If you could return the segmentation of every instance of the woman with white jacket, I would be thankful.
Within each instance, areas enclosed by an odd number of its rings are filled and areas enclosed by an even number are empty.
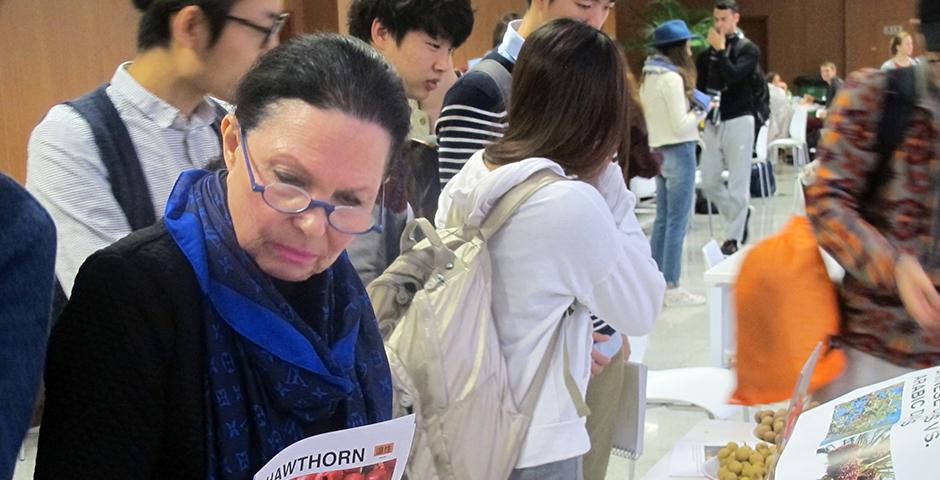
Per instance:
[[[533,381],[540,360],[548,353],[551,357],[545,382],[539,393],[532,421],[510,480],[572,480],[582,478],[581,457],[591,449],[584,418],[580,416],[565,382],[566,370],[573,378],[580,396],[585,394],[591,371],[592,327],[589,310],[621,333],[633,336],[649,333],[660,310],[665,283],[651,257],[649,245],[634,214],[635,197],[626,188],[621,167],[612,161],[615,154],[627,155],[625,138],[628,96],[625,59],[609,36],[585,23],[563,18],[542,26],[526,39],[513,72],[509,125],[501,139],[474,154],[441,193],[436,221],[439,226],[480,222],[503,194],[538,172],[548,170],[566,178],[543,187],[530,196],[487,243],[491,257],[493,313],[514,400],[520,401]],[[561,326],[562,335],[552,353],[547,351],[553,333]]]
[[[652,46],[656,52],[646,60],[641,81],[640,96],[648,129],[650,146],[663,155],[662,173],[656,177],[656,214],[651,241],[653,257],[664,275],[667,285],[664,302],[667,307],[705,304],[705,298],[679,287],[682,258],[683,244],[692,207],[696,166],[696,145],[699,138],[698,124],[706,115],[706,105],[692,109],[696,72],[692,60],[689,40],[693,37],[683,20],[669,20],[654,30]]]

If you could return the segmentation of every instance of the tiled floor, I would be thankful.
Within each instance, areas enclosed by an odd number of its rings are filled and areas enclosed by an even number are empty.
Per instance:
[[[706,306],[665,309],[650,337],[644,361],[652,369],[659,369],[708,365],[708,315]],[[704,414],[663,409],[651,409],[647,414],[645,451],[636,464],[636,479],[640,479],[695,423],[704,418]],[[792,167],[782,166],[777,178],[778,194],[764,205],[758,198],[752,201],[755,210],[751,220],[752,242],[771,233],[782,226],[793,212],[793,194],[794,176]],[[695,215],[692,229],[686,237],[681,285],[696,293],[705,294],[706,288],[702,275],[705,269],[701,247],[710,240],[707,215]],[[26,442],[26,460],[18,464],[13,480],[26,480],[32,478],[36,450],[37,434],[30,434]],[[611,461],[607,479],[612,480],[627,480],[631,461],[614,456]],[[715,236],[722,241],[723,223],[716,215],[713,219]],[[644,212],[641,216],[641,222],[650,218]]]

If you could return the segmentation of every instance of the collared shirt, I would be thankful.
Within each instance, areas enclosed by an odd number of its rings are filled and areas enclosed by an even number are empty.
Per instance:
[[[428,114],[421,109],[417,101],[412,99],[408,99],[408,103],[411,110],[410,122],[411,128],[409,136],[411,138],[427,138],[431,133],[430,122]]]
[[[515,20],[509,23],[501,43],[497,49],[498,53],[504,57],[509,59],[514,63],[516,62],[520,51],[526,39],[518,33],[518,29],[521,24],[522,20],[519,20]]]
[[[75,275],[87,256],[131,233],[127,219],[112,193],[106,169],[99,155],[90,126],[74,109],[66,105],[58,105],[52,108],[31,134],[28,147],[27,188],[51,215],[56,223],[58,235],[56,274],[66,294],[70,294]],[[119,66],[111,80],[107,93],[128,130],[148,185],[157,218],[162,218],[166,201],[179,174],[184,170],[203,167],[220,155],[220,141],[212,126],[217,116],[214,104],[207,98],[188,116],[141,86],[127,71],[128,62]]]

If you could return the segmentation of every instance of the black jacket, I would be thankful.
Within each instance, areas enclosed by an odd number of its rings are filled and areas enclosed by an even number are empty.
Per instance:
[[[46,398],[34,479],[88,478],[197,479],[205,478],[205,426],[203,408],[204,351],[201,294],[191,266],[161,223],[138,231],[90,257],[81,267],[69,302],[51,334],[46,369]]]
[[[725,49],[719,52],[710,47],[696,58],[697,74],[698,72],[697,88],[703,92],[720,91],[721,95],[719,110],[721,120],[730,120],[741,116],[753,114],[753,94],[750,79],[758,67],[761,53],[758,47],[750,40],[738,45],[742,40],[738,35],[728,36]]]
[[[79,271],[71,297],[50,338],[45,378],[46,398],[34,479],[206,479],[205,375],[206,365],[202,293],[190,264],[161,222],[136,232],[89,257]],[[306,436],[343,428],[344,415],[338,411],[332,418],[312,427]],[[297,297],[279,286],[290,304],[302,314],[314,306],[295,302]],[[288,284],[302,294],[304,283]]]

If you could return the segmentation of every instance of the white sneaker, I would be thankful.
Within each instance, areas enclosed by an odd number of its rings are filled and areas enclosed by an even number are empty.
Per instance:
[[[704,296],[695,294],[681,287],[675,287],[677,288],[666,289],[664,296],[664,305],[667,307],[678,307],[702,305],[706,303],[706,299]]]

